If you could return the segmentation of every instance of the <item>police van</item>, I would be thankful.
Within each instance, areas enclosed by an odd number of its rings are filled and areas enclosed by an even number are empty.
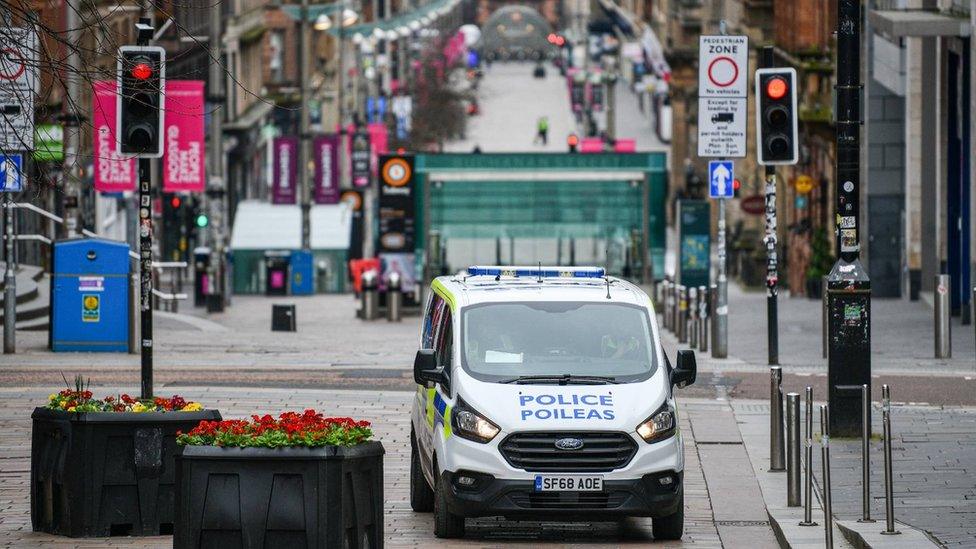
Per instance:
[[[433,512],[435,535],[445,538],[463,537],[466,517],[501,516],[513,519],[577,520],[613,520],[629,516],[651,517],[655,539],[680,539],[683,529],[683,454],[673,389],[694,383],[697,365],[692,351],[679,351],[673,367],[663,350],[650,297],[633,284],[607,275],[602,268],[530,267],[470,267],[466,272],[435,278],[425,303],[420,346],[414,362],[414,377],[418,386],[412,409],[410,499],[414,512]]]

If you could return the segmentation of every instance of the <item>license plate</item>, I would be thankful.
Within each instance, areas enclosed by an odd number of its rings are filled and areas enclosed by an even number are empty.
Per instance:
[[[534,490],[537,492],[578,492],[603,491],[603,478],[599,476],[571,475],[536,475]]]

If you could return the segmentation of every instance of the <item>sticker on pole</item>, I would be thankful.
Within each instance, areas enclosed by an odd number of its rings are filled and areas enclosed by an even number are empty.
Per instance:
[[[702,35],[700,39],[699,62],[698,141],[698,156],[706,158],[739,158],[746,157],[748,80],[746,76],[748,65],[748,38],[743,36]]]
[[[708,173],[709,177],[709,194],[710,198],[734,198],[734,161],[710,161]]]
[[[19,154],[10,154],[8,155],[0,155],[0,192],[21,192],[23,189],[23,157]]]

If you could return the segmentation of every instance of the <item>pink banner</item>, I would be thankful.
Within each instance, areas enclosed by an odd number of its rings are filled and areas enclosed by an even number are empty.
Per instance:
[[[116,81],[96,81],[93,86],[93,142],[94,186],[97,192],[113,192],[134,191],[136,187],[136,160],[126,159],[117,151],[116,124]]]
[[[378,159],[379,155],[388,153],[388,131],[384,123],[371,123],[367,125],[367,131],[370,135],[371,153],[371,172],[374,180],[376,180],[379,168],[378,163]]]
[[[163,192],[178,192],[182,191],[201,192],[205,191],[205,139],[204,116],[204,82],[195,80],[168,80],[166,84],[166,106],[163,167]]]

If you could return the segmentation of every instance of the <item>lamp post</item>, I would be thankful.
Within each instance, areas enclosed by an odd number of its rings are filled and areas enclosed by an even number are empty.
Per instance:
[[[345,29],[358,21],[358,14],[347,7],[347,0],[341,0],[338,11],[332,16],[339,22],[337,26],[327,14],[323,13],[318,16],[313,27],[317,31],[329,31],[335,24],[336,28],[336,92],[337,114],[340,139],[338,153],[338,157],[340,180],[340,187],[345,186],[344,182],[348,181],[348,172],[345,141],[342,136],[346,135],[344,90],[345,86],[345,54],[344,49]]]

